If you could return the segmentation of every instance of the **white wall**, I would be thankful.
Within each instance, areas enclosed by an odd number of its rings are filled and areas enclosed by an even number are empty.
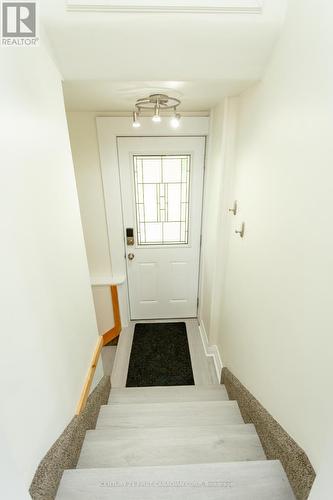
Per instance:
[[[96,119],[96,113],[90,112],[69,112],[67,116],[72,151],[81,212],[82,222],[87,253],[89,269],[92,276],[101,277],[111,275],[111,268],[104,200],[103,188],[100,167],[99,149],[97,140]]]
[[[0,53],[1,74],[0,85],[1,112],[0,117],[1,166],[0,171],[0,216],[1,236],[0,281],[1,307],[0,324],[1,346],[0,381],[1,407],[1,427],[18,470],[28,488],[38,463],[75,414],[75,409],[98,335],[95,317],[82,231],[66,119],[64,109],[60,75],[43,47],[3,49]]]
[[[69,112],[67,116],[78,194],[90,275],[96,281],[100,278],[106,277],[112,274],[104,199],[103,187],[100,167],[99,148],[97,139],[96,118],[97,114],[92,112]],[[114,320],[110,290],[110,286],[94,286],[92,289],[99,333],[104,334],[114,326]]]
[[[201,274],[200,299],[199,309],[200,313],[200,320],[204,327],[209,339],[212,340],[211,327],[211,320],[215,272],[217,263],[216,240],[216,236],[218,228],[218,220],[220,213],[220,202],[222,189],[223,165],[223,146],[224,106],[223,103],[212,110],[210,120],[210,127],[207,146],[207,156],[206,161],[203,212],[202,245]]]
[[[332,19],[333,5],[325,0],[291,0],[286,24],[262,82],[242,95],[240,101],[239,132],[237,137],[235,198],[239,200],[240,214],[232,221],[225,286],[222,290],[220,332],[218,342],[224,363],[249,389],[278,421],[305,450],[317,470],[320,464],[333,413],[332,388],[333,345],[332,334],[333,235],[332,231],[333,193],[333,67],[332,63],[333,43]],[[233,232],[243,220],[247,223],[244,241]]]
[[[332,496],[332,481],[333,459],[333,445],[332,432],[329,440],[324,448],[324,451],[322,455],[322,459],[319,465],[319,470],[313,486],[310,493],[309,500],[331,500]]]
[[[103,335],[114,327],[114,317],[112,299],[110,286],[93,286],[92,289],[95,309],[98,328],[99,334]]]
[[[203,227],[200,299],[200,323],[207,336],[210,345],[217,345],[220,329],[220,321],[221,303],[223,299],[223,286],[228,259],[228,237],[231,217],[229,213],[228,208],[233,206],[234,200],[232,196],[234,161],[234,146],[237,117],[237,99],[227,99],[211,111],[210,128],[207,151],[203,220]]]
[[[12,455],[12,452],[7,443],[6,437],[1,430],[0,433],[0,440],[1,444],[0,451],[1,485],[1,497],[7,500],[30,500],[31,497],[18,470],[17,464]]]

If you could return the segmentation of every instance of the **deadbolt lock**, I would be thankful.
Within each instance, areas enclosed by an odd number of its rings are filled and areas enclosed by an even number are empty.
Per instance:
[[[133,228],[126,228],[126,240],[127,246],[133,246],[134,244],[134,233]]]

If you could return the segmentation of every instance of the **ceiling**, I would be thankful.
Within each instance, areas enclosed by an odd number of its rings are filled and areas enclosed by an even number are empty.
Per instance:
[[[265,0],[262,14],[189,13],[91,12],[71,12],[67,10],[64,0],[43,0],[40,4],[42,20],[55,60],[64,80],[64,92],[67,110],[124,111],[132,109],[135,99],[162,90],[181,97],[183,111],[201,111],[209,109],[227,95],[236,95],[261,78],[284,19],[286,0]]]
[[[181,100],[180,111],[193,112],[201,112],[208,111],[226,96],[237,95],[250,85],[252,81],[231,81],[216,81],[123,81],[119,82],[107,81],[65,81],[63,85],[66,107],[67,111],[107,111],[120,112],[133,111],[135,101],[139,98],[145,97],[154,93],[166,93]]]

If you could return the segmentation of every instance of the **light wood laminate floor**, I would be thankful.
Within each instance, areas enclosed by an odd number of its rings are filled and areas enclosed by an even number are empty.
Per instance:
[[[195,319],[189,319],[181,320],[174,320],[152,321],[153,320],[142,321],[142,323],[153,322],[171,322],[184,321],[186,325],[189,346],[194,379],[196,385],[204,385],[219,384],[218,378],[215,368],[213,357],[206,356],[201,338],[197,320]],[[132,344],[135,324],[139,322],[131,322],[129,326],[123,329],[120,335],[111,376],[111,384],[113,388],[126,386],[127,374]]]

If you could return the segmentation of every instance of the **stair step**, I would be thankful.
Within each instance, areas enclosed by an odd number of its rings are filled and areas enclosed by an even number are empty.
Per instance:
[[[175,402],[179,401],[183,402],[217,400],[229,400],[228,395],[224,385],[199,386],[195,385],[193,386],[186,386],[144,387],[126,388],[122,389],[118,388],[112,389],[109,398],[109,403],[133,403],[166,402]]]
[[[110,427],[117,428],[132,427],[130,428],[148,427],[152,428],[157,427],[169,427],[218,425],[239,424],[244,423],[239,410],[237,402],[233,401],[207,401],[203,402],[182,402],[160,403],[136,403],[102,405],[95,429],[100,429]]]
[[[295,500],[283,468],[279,461],[259,461],[255,462],[219,463],[211,464],[153,467],[136,467],[105,469],[88,469],[66,470],[63,475],[55,500],[101,500],[105,499],[120,500],[159,500],[224,500]]]
[[[87,432],[77,467],[82,468],[143,466],[227,462],[255,460],[265,460],[265,455],[254,426],[250,423],[237,425],[196,427],[176,427],[172,428],[95,430]]]

